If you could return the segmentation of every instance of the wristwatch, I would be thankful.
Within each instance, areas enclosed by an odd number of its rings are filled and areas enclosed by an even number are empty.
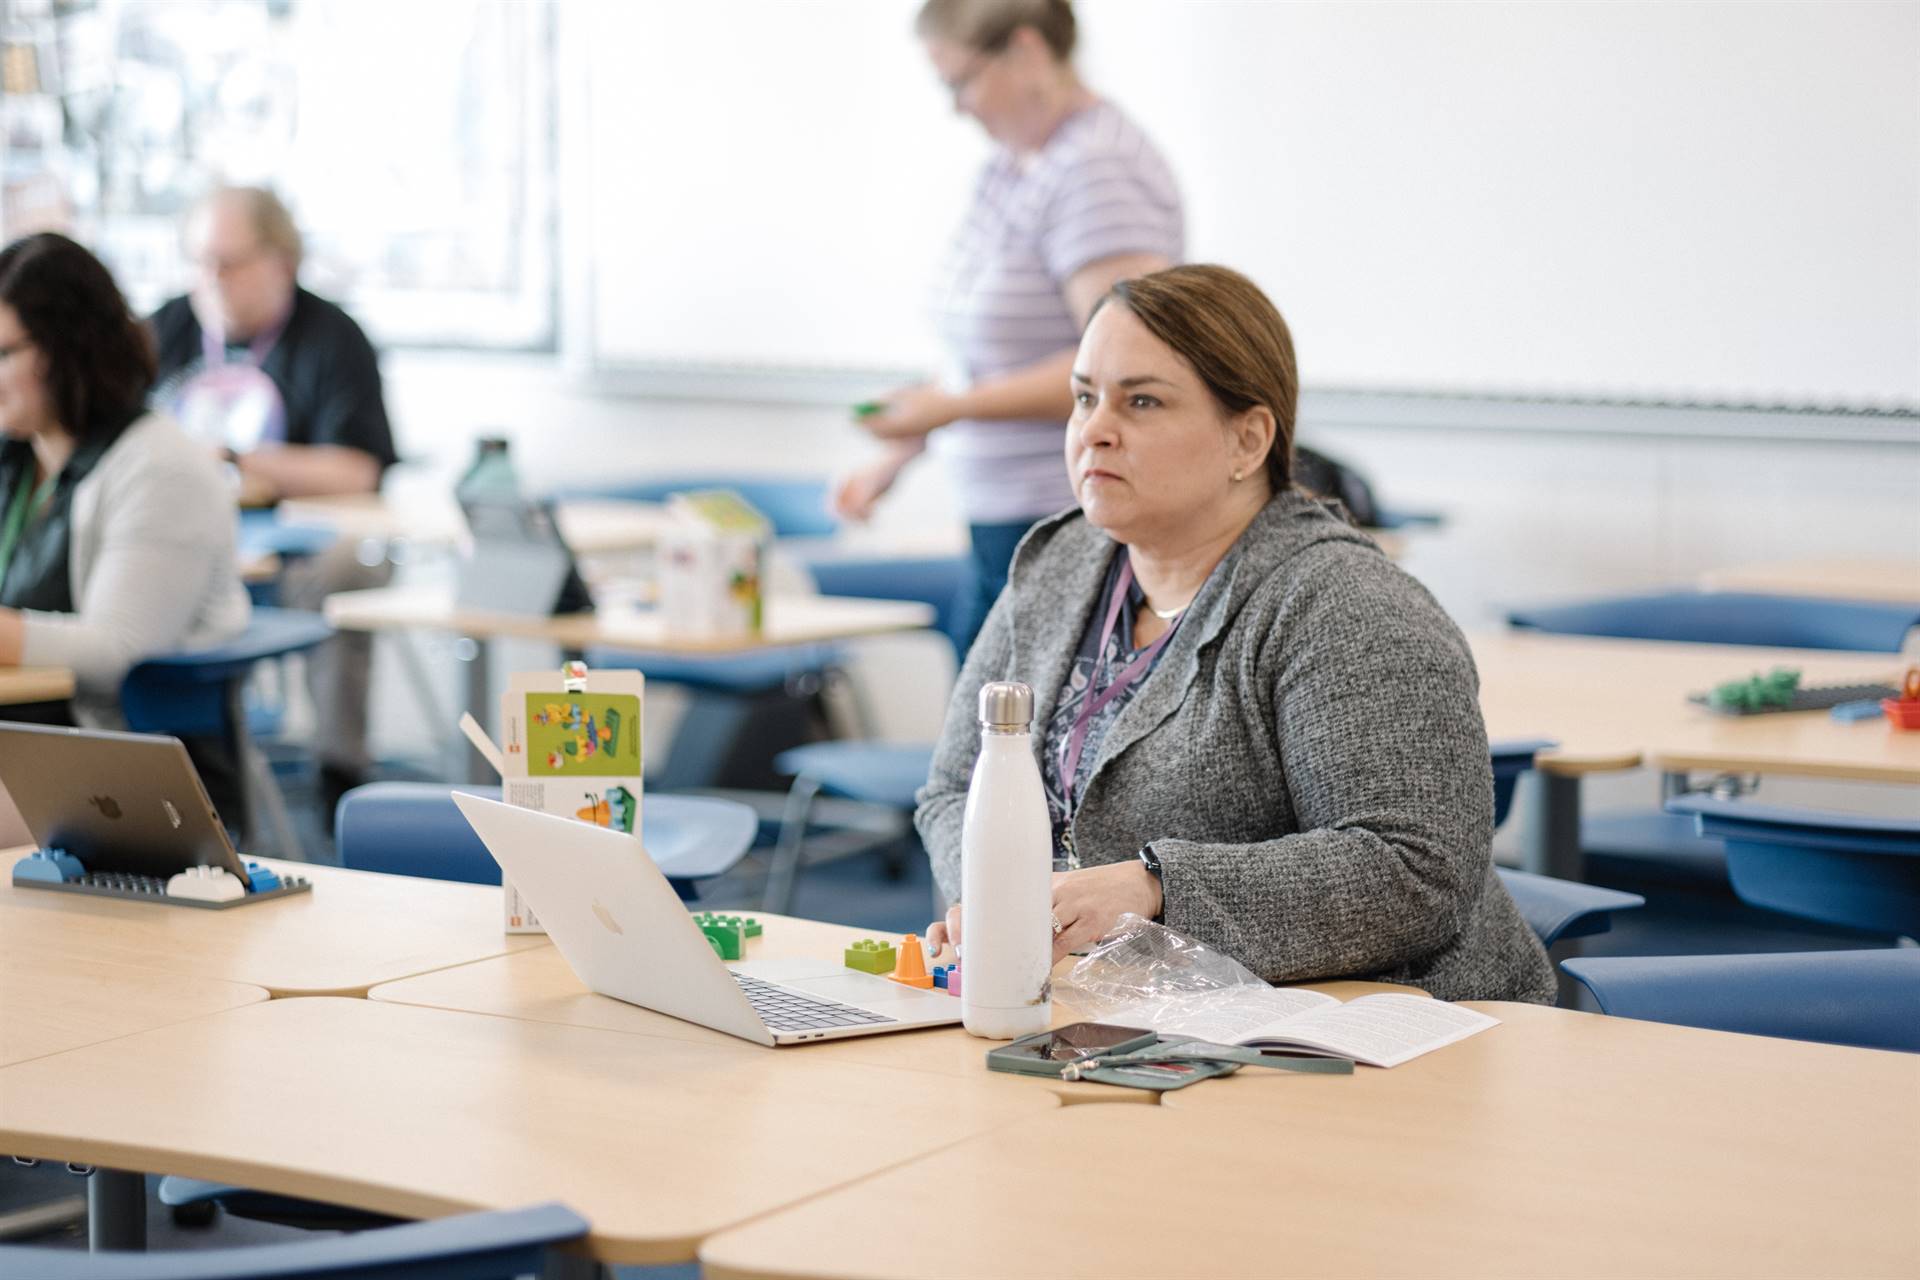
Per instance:
[[[1151,843],[1142,846],[1138,852],[1138,859],[1150,874],[1161,884],[1163,893],[1161,912],[1157,913],[1154,919],[1158,922],[1164,915],[1165,898],[1164,893],[1164,872],[1162,862],[1153,849]]]

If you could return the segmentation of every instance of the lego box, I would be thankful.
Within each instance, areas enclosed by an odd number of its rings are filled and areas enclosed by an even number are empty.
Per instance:
[[[732,491],[716,490],[675,494],[668,502],[670,521],[660,540],[659,553],[661,610],[667,632],[677,637],[712,638],[757,634],[762,629],[764,606],[763,584],[771,527],[761,514]]]
[[[559,672],[515,673],[501,701],[499,759],[503,796],[507,803],[593,823],[634,836],[636,855],[646,856],[640,845],[643,759],[642,709],[644,701],[644,676],[631,670],[588,671],[583,663],[570,663]],[[535,915],[510,883],[505,883],[505,928],[508,933],[544,933]]]

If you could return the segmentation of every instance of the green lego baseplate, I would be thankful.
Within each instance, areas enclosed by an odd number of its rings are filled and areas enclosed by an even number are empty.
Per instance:
[[[865,972],[882,975],[891,974],[896,966],[897,954],[895,947],[888,943],[873,939],[860,939],[845,950],[844,963],[847,967]]]

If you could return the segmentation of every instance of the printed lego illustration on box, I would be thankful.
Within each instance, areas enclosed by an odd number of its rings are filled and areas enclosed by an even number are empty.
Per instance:
[[[640,698],[630,693],[563,693],[538,691],[525,693],[526,760],[529,777],[626,777],[642,773]]]

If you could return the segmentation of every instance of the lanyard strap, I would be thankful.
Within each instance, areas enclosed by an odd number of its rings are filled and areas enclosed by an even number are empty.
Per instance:
[[[247,344],[249,363],[256,367],[262,365],[284,331],[291,318],[291,305],[288,310]],[[204,364],[209,368],[227,363],[227,345],[223,332],[213,327],[202,327],[202,337]]]
[[[1111,684],[1096,696],[1093,691],[1105,662],[1107,647],[1112,637],[1133,578],[1130,558],[1124,558],[1121,570],[1099,639],[1093,666],[1089,674],[1088,693],[1062,747],[1061,780],[1063,808],[1069,822],[1074,811],[1073,794],[1077,769],[1084,749],[1092,717],[1140,679],[1173,636],[1185,615],[1184,611],[1163,634],[1116,674]]]
[[[15,551],[28,521],[45,503],[58,479],[57,473],[49,474],[36,489],[31,468],[23,468],[20,481],[7,508],[3,527],[0,527],[0,584],[4,582]]]

